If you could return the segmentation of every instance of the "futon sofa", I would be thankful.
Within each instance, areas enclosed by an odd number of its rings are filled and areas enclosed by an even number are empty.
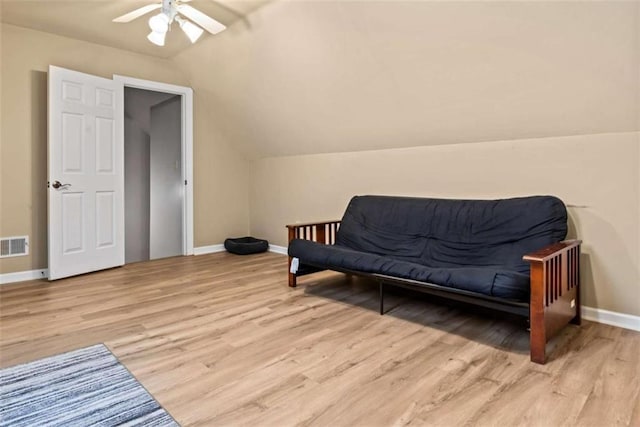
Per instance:
[[[326,269],[375,278],[380,288],[380,314],[384,313],[384,286],[399,286],[525,316],[529,319],[531,360],[542,365],[546,361],[545,349],[547,340],[568,323],[580,324],[579,282],[580,240],[566,241],[567,213],[562,200],[552,196],[535,196],[496,200],[459,200],[379,196],[357,196],[352,198],[341,220],[289,225],[289,286],[295,287],[297,277]]]

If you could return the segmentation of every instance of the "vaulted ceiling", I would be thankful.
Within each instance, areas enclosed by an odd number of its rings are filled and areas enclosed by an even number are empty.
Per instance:
[[[146,39],[149,29],[147,22],[152,13],[126,24],[110,22],[115,18],[142,6],[161,2],[158,0],[2,0],[2,22],[122,49],[164,58],[169,58],[190,47],[191,43],[183,33],[174,25],[172,34],[168,35],[165,47],[159,47],[152,44]],[[189,4],[228,26],[246,17],[249,13],[271,0],[193,0]],[[214,36],[205,33],[203,39]]]

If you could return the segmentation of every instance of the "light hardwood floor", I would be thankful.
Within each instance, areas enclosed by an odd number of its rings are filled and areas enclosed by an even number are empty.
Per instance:
[[[579,327],[569,326],[549,345],[551,360],[544,366],[529,363],[528,334],[522,320],[497,314],[472,312],[467,308],[399,294],[386,298],[387,315],[377,314],[377,286],[366,280],[326,272],[301,278],[297,289],[287,288],[286,257],[270,253],[244,257],[221,253],[195,257],[181,257],[143,263],[50,283],[43,281],[7,285],[0,287],[0,365],[4,367],[103,342],[170,413],[183,425],[346,426],[436,425],[441,426],[485,425],[594,426],[640,425],[640,333],[588,322]]]

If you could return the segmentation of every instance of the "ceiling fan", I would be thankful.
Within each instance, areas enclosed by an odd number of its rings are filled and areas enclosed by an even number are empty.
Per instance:
[[[113,22],[120,23],[127,23],[148,13],[160,9],[160,13],[151,17],[148,22],[151,32],[147,37],[149,41],[159,46],[164,46],[165,42],[166,34],[170,29],[173,22],[177,22],[192,43],[194,43],[198,40],[205,30],[212,34],[216,34],[226,29],[226,26],[198,10],[186,4],[189,0],[162,0],[162,2],[141,7],[128,13],[113,19]]]

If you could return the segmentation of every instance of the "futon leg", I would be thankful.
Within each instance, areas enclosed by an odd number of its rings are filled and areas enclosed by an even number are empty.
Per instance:
[[[572,318],[569,323],[577,325],[581,325],[581,310],[580,293],[580,289],[579,286],[576,290],[576,296],[575,300],[576,308],[576,313],[573,319]]]
[[[541,342],[535,341],[531,338],[530,345],[530,358],[532,362],[540,364],[545,364],[546,360],[545,350],[546,342]]]
[[[580,306],[577,307],[575,318],[571,319],[569,323],[576,325],[581,325],[581,313]]]
[[[383,282],[379,282],[379,296],[380,308],[379,306],[380,315],[383,315],[384,313],[384,287]]]
[[[545,364],[546,360],[546,334],[544,322],[540,319],[530,319],[530,358],[532,362],[540,364]]]
[[[288,258],[288,283],[289,287],[296,287],[296,284],[297,278],[295,274],[291,273],[291,266],[293,259],[290,255]]]
[[[289,273],[288,276],[288,283],[289,287],[296,287],[297,283],[297,278],[295,274],[291,273]]]

